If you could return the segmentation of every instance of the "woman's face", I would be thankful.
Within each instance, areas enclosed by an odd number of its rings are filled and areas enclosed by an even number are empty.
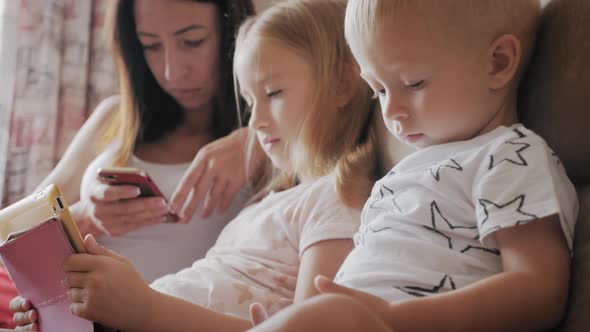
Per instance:
[[[190,1],[170,0],[142,0],[135,2],[135,8],[136,32],[143,49],[148,66],[159,84],[167,93],[174,97],[179,104],[189,111],[198,110],[207,105],[216,92],[218,83],[218,64],[220,41],[220,33],[217,20],[217,7],[212,3],[203,3]]]

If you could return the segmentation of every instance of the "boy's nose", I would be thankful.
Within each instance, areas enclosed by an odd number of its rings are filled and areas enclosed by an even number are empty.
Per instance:
[[[384,107],[382,111],[385,118],[392,120],[400,120],[408,118],[409,114],[408,109],[406,105],[401,99],[397,98],[393,98],[388,96],[385,104],[381,106]]]

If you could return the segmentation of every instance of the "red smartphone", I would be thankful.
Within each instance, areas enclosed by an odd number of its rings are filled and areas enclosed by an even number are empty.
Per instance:
[[[102,181],[111,185],[129,185],[136,186],[140,189],[140,193],[139,197],[162,197],[167,203],[167,200],[158,187],[145,171],[137,168],[125,167],[107,167],[98,169],[98,174]],[[167,222],[178,222],[181,218],[176,214],[170,213]]]

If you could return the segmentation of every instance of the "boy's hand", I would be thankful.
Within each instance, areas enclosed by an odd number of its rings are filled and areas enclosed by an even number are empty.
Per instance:
[[[331,280],[323,276],[317,276],[314,281],[317,289],[320,293],[327,294],[338,294],[348,296],[363,304],[376,314],[383,319],[385,319],[385,314],[390,308],[390,304],[384,300],[380,298],[370,294],[349,288],[336,284]]]
[[[153,292],[127,259],[97,244],[93,236],[88,235],[83,242],[89,254],[79,254],[70,256],[64,263],[64,269],[66,273],[63,283],[67,290],[68,298],[73,302],[70,308],[73,314],[82,318],[102,323],[106,325],[126,330],[137,329],[145,320],[147,316],[145,309],[149,307],[150,296]]]

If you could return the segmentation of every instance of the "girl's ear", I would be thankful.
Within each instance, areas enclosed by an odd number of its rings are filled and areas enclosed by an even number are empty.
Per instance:
[[[361,79],[360,75],[360,71],[357,65],[350,63],[346,63],[343,67],[342,74],[339,80],[336,91],[336,105],[338,108],[342,108],[348,105],[354,97],[358,91],[359,85]]]
[[[508,35],[503,35],[494,40],[490,46],[488,54],[489,73],[488,73],[490,89],[497,90],[504,88],[514,79],[520,66],[522,54],[522,48],[520,40],[516,36],[507,34]]]

